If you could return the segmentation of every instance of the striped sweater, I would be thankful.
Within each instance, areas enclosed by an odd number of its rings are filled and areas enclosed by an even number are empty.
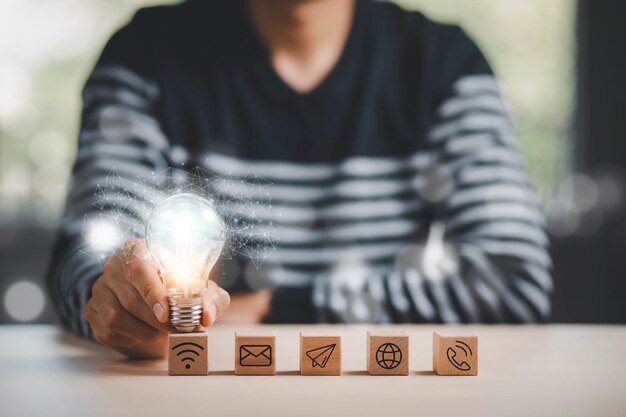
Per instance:
[[[326,78],[310,93],[300,95],[283,82],[273,69],[266,51],[252,29],[240,2],[190,1],[179,5],[141,10],[132,21],[110,39],[86,84],[78,150],[65,211],[48,272],[48,286],[62,323],[79,334],[91,333],[80,313],[101,270],[98,260],[84,254],[83,217],[108,209],[134,217],[132,193],[102,209],[94,206],[95,196],[112,168],[128,181],[171,167],[183,169],[197,167],[241,181],[242,187],[250,187],[249,199],[257,198],[249,172],[272,184],[264,189],[272,204],[254,220],[279,225],[277,249],[268,251],[260,268],[251,268],[251,260],[242,255],[224,263],[225,286],[234,292],[270,287],[274,294],[268,322],[534,322],[546,320],[550,312],[551,266],[543,219],[514,142],[511,124],[493,75],[481,52],[459,28],[432,22],[418,13],[409,13],[389,3],[358,1],[349,37],[339,61]],[[228,189],[215,188],[214,193],[228,193]]]

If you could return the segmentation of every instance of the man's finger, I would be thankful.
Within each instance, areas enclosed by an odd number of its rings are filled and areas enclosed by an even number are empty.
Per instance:
[[[230,296],[226,291],[219,287],[212,281],[210,281],[207,290],[206,289],[202,296],[203,302],[203,313],[201,322],[204,327],[210,327],[216,320],[226,309],[230,303]]]
[[[132,261],[127,264],[126,270],[126,278],[131,285],[136,288],[138,292],[144,301],[150,308],[159,322],[164,323],[168,320],[168,313],[167,291],[158,273],[158,269],[156,265],[150,258],[144,241],[136,241],[132,246],[127,246],[127,250],[132,252],[131,257]]]
[[[165,324],[158,321],[152,309],[146,304],[136,288],[125,279],[112,279],[107,282],[107,286],[112,290],[122,306],[128,313],[155,329],[162,332],[168,332],[169,326]]]
[[[130,348],[136,346],[138,342],[137,339],[124,335],[114,331],[107,327],[101,315],[91,307],[88,307],[84,315],[89,316],[89,323],[92,330],[97,341],[102,344],[117,349],[121,347]]]
[[[126,264],[129,264],[139,260],[147,260],[151,259],[146,245],[145,240],[138,238],[128,240],[124,243],[123,258]]]
[[[128,313],[123,307],[114,293],[107,287],[103,292],[94,308],[99,314],[104,324],[111,330],[115,332],[129,337],[134,339],[143,340],[150,340],[158,336],[160,332],[149,326]]]

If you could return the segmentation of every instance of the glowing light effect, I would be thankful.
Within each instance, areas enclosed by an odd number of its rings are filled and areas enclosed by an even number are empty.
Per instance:
[[[226,227],[210,201],[191,193],[182,193],[167,198],[156,204],[149,218],[146,228],[146,241],[150,253],[158,265],[161,277],[168,291],[171,322],[179,332],[191,332],[200,324],[202,309],[202,293],[209,281],[209,275],[223,248],[226,238]]]
[[[94,197],[96,211],[88,214],[83,223],[83,235],[90,244],[82,252],[102,263],[116,250],[121,249],[124,242],[133,238],[145,238],[148,219],[153,215],[155,207],[162,204],[170,197],[183,194],[191,194],[207,201],[213,210],[222,220],[225,245],[221,252],[221,259],[232,259],[239,255],[249,258],[254,268],[258,270],[266,258],[269,251],[275,250],[278,240],[277,226],[268,217],[267,213],[271,206],[271,197],[265,189],[270,183],[256,176],[252,168],[246,177],[222,176],[214,176],[199,168],[183,171],[169,168],[149,175],[132,178],[124,178],[114,170],[100,183]],[[187,217],[179,221],[177,229],[180,233],[190,227],[195,228],[197,222],[207,220]],[[100,222],[106,222],[116,228],[120,239],[112,239],[107,230],[95,231],[101,229]],[[126,255],[124,262],[134,261]]]
[[[146,240],[150,253],[161,269],[162,278],[171,295],[176,294],[188,297],[201,292],[206,287],[210,272],[218,259],[225,243],[226,237],[226,227],[213,206],[208,200],[192,194],[184,193],[167,198],[156,205],[149,219],[146,229]]]
[[[89,224],[86,228],[86,236],[87,240],[93,249],[98,252],[102,251],[103,252],[112,250],[121,244],[121,233],[115,224],[110,221],[102,219],[98,219]]]
[[[439,221],[435,221],[430,226],[427,240],[424,245],[411,245],[406,247],[396,258],[396,265],[399,270],[404,271],[416,270],[422,276],[427,280],[434,282],[440,282],[451,276],[459,274],[460,264],[459,254],[451,242],[446,241],[445,234],[445,224]]]
[[[422,267],[426,277],[434,281],[442,281],[447,276],[458,273],[459,268],[454,253],[444,240],[445,230],[445,225],[440,222],[435,222],[431,225],[429,235],[424,250],[422,260]]]

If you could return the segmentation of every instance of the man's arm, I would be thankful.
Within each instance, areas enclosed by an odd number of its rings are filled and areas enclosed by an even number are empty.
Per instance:
[[[430,60],[438,62],[427,74],[424,90],[435,84],[437,98],[432,110],[432,119],[426,134],[427,148],[432,165],[418,174],[420,187],[416,190],[427,203],[431,204],[435,213],[426,242],[419,242],[400,256],[392,272],[370,275],[359,290],[335,284],[332,276],[315,281],[312,300],[327,321],[339,320],[357,303],[369,308],[370,320],[386,322],[542,322],[549,317],[552,282],[550,273],[551,263],[547,248],[549,242],[544,230],[544,220],[528,180],[523,161],[515,147],[511,124],[492,72],[478,48],[457,28],[447,28],[432,37],[452,39],[449,44],[430,49]],[[342,306],[343,311],[336,311],[335,305]],[[347,300],[333,303],[334,298]]]
[[[89,326],[82,316],[83,309],[91,295],[92,286],[102,272],[103,260],[91,256],[87,241],[82,235],[85,218],[115,213],[120,215],[118,223],[132,227],[142,216],[133,209],[132,201],[124,202],[123,198],[102,207],[96,207],[96,193],[113,169],[123,179],[134,181],[138,176],[165,169],[169,165],[166,157],[169,144],[154,116],[154,110],[159,98],[159,90],[153,76],[142,61],[148,63],[148,56],[142,46],[143,40],[131,24],[112,36],[83,89],[83,110],[78,142],[78,150],[71,177],[65,211],[51,257],[47,277],[49,292],[63,325],[79,335],[93,337]],[[111,247],[111,254],[122,248]],[[134,55],[133,50],[141,51]]]
[[[72,174],[66,209],[54,248],[47,276],[47,285],[58,314],[64,326],[80,335],[94,338],[129,356],[163,356],[166,341],[168,306],[165,289],[141,239],[130,240],[113,247],[100,259],[90,255],[87,241],[82,235],[85,217],[115,220],[112,226],[128,231],[129,238],[141,236],[145,219],[141,194],[133,187],[122,189],[118,186],[126,181],[130,184],[137,183],[137,177],[147,177],[168,167],[170,147],[168,139],[160,127],[157,111],[160,95],[152,63],[151,49],[143,37],[142,20],[137,18],[110,40],[84,88],[82,121],[79,136],[78,152]],[[229,295],[215,284],[204,295],[203,325],[208,327],[229,304]],[[105,181],[113,169],[118,180],[110,182]],[[108,198],[97,200],[96,193],[104,193]]]
[[[550,312],[550,294],[552,290],[551,265],[544,219],[529,181],[523,160],[516,148],[512,125],[492,71],[483,55],[473,42],[457,27],[450,30],[455,36],[448,53],[444,52],[440,90],[444,92],[436,108],[428,136],[435,163],[440,164],[449,175],[451,189],[438,204],[439,215],[437,220],[443,227],[445,241],[450,243],[456,266],[443,275],[444,280],[438,280],[435,272],[422,271],[421,278],[430,281],[430,299],[437,313],[437,319],[444,322],[540,322],[548,319]]]
[[[523,161],[515,147],[511,125],[492,74],[474,74],[461,77],[453,85],[452,93],[440,106],[437,113],[437,121],[430,130],[428,138],[435,151],[435,160],[450,182],[449,194],[442,198],[437,226],[443,234],[441,243],[448,244],[454,258],[449,268],[424,268],[411,279],[416,282],[421,279],[429,281],[431,300],[438,319],[444,322],[535,322],[547,319],[550,309],[549,294],[552,288],[550,273],[551,261],[547,251],[548,239],[544,231],[544,220],[528,180]]]

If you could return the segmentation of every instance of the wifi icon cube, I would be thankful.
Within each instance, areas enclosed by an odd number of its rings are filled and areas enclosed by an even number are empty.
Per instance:
[[[333,332],[325,333],[303,333],[300,334],[300,371],[301,375],[341,375],[341,338],[338,334]]]
[[[196,333],[188,333],[184,334],[170,333],[169,338],[168,363],[168,371],[169,375],[208,375],[208,335],[204,332],[198,332]]]

